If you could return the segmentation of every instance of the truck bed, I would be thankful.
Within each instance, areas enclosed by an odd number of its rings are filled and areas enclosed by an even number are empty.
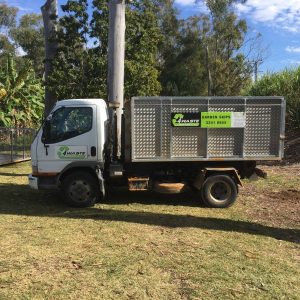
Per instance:
[[[126,159],[135,162],[182,161],[202,161],[277,160],[282,159],[284,152],[285,108],[285,101],[283,97],[136,97],[131,99],[130,112],[126,114],[128,119],[125,124],[131,124],[131,128],[126,128]]]

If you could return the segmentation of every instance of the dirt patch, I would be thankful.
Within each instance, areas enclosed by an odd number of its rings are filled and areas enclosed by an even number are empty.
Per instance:
[[[287,133],[287,136],[285,144],[285,157],[283,163],[291,164],[300,162],[300,129],[299,129]]]
[[[289,165],[291,164],[300,163],[300,129],[296,129],[294,130],[289,130],[286,134],[285,146],[284,153],[284,157],[283,161],[280,162],[281,165]]]
[[[293,130],[289,130],[287,131],[284,145],[284,159],[281,161],[275,162],[269,161],[265,161],[259,162],[263,165],[273,166],[277,165],[282,166],[289,166],[295,164],[299,164],[300,162],[300,129],[295,129]]]
[[[275,188],[273,189],[264,189],[258,188],[252,184],[248,184],[242,192],[244,201],[247,201],[247,196],[251,195],[251,207],[247,208],[245,212],[248,217],[257,222],[265,223],[273,226],[280,227],[300,227],[300,189],[287,189],[283,190]]]
[[[300,175],[300,163],[298,164],[292,164],[287,166],[283,165],[283,166],[274,165],[268,166],[264,166],[265,169],[269,172],[276,174],[281,174],[294,176],[296,175]],[[291,174],[291,171],[296,172],[296,173]]]

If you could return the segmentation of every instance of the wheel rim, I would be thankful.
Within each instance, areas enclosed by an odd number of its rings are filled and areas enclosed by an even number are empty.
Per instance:
[[[71,197],[73,201],[80,202],[86,201],[91,195],[91,186],[84,180],[74,180],[70,186],[68,193],[70,197]]]
[[[227,182],[221,181],[214,183],[211,188],[210,193],[212,197],[215,201],[223,202],[228,200],[230,198],[231,194],[231,189],[230,185]]]

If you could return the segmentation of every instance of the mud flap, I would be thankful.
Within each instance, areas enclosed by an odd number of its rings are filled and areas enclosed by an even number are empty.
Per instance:
[[[193,183],[193,187],[194,187],[198,190],[200,190],[205,180],[208,176],[208,173],[215,173],[227,175],[231,174],[234,178],[236,183],[242,187],[243,187],[242,181],[241,180],[236,169],[234,168],[206,168],[202,170],[201,170],[197,176]]]
[[[102,193],[103,199],[105,196],[105,187],[103,175],[101,170],[99,169],[98,168],[96,172],[98,179],[99,183],[100,191]]]

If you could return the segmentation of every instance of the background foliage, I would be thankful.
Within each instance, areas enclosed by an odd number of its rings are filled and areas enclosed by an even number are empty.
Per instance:
[[[253,95],[281,95],[286,97],[288,104],[288,123],[290,127],[300,126],[300,106],[297,96],[299,92],[299,70],[288,70],[274,74],[268,74],[253,84],[253,72],[257,63],[261,63],[263,53],[254,45],[258,36],[250,38],[246,22],[235,15],[234,4],[240,0],[207,0],[207,13],[195,15],[183,20],[174,5],[174,0],[134,0],[127,3],[126,18],[125,98],[129,99],[133,96],[158,95],[184,96],[209,95],[219,96],[246,93]],[[57,55],[53,61],[53,74],[47,82],[43,81],[44,65],[44,32],[41,16],[37,14],[26,14],[17,19],[18,9],[0,2],[0,56],[1,74],[0,79],[1,125],[9,126],[16,124],[26,127],[39,123],[41,116],[40,110],[43,99],[43,85],[47,85],[58,99],[107,97],[107,55],[108,33],[108,0],[68,0],[62,7],[63,14],[57,21],[58,29],[56,38],[58,43]],[[16,86],[16,77],[20,75],[25,76],[21,85]],[[7,64],[13,64],[14,76],[7,68]],[[33,113],[28,117],[28,106]],[[17,110],[20,114],[15,116]]]
[[[44,107],[43,98],[44,93],[40,79],[36,79],[34,71],[30,62],[26,62],[18,72],[16,69],[15,62],[11,55],[8,55],[5,64],[0,66],[0,126],[13,127],[36,127],[39,123],[41,119]]]
[[[276,73],[270,73],[263,76],[257,83],[253,84],[250,88],[246,93],[255,96],[277,96],[281,95],[285,96],[287,103],[287,124],[289,128],[300,128],[300,67],[296,69],[286,70]]]
[[[87,97],[95,98],[96,97],[107,98],[107,55],[108,33],[108,1],[93,1],[93,10],[92,19],[89,20],[87,0],[81,0],[79,1],[69,1],[61,7],[65,15],[59,21],[59,27],[57,38],[59,46],[56,58],[53,62],[54,71],[48,83],[56,95],[57,99]],[[158,78],[158,74],[156,58],[157,52],[158,42],[161,37],[158,25],[158,21],[154,13],[156,9],[152,1],[144,0],[138,1],[131,1],[126,10],[126,17],[127,21],[126,30],[125,84],[125,97],[129,98],[135,95],[155,95],[159,94],[161,88]]]
[[[24,14],[17,23],[17,17],[18,9],[14,7],[10,7],[6,4],[1,3],[0,6],[0,126],[13,127],[37,127],[40,123],[44,107],[44,90],[42,82],[44,49],[43,38],[43,28],[40,15],[34,14]]]

